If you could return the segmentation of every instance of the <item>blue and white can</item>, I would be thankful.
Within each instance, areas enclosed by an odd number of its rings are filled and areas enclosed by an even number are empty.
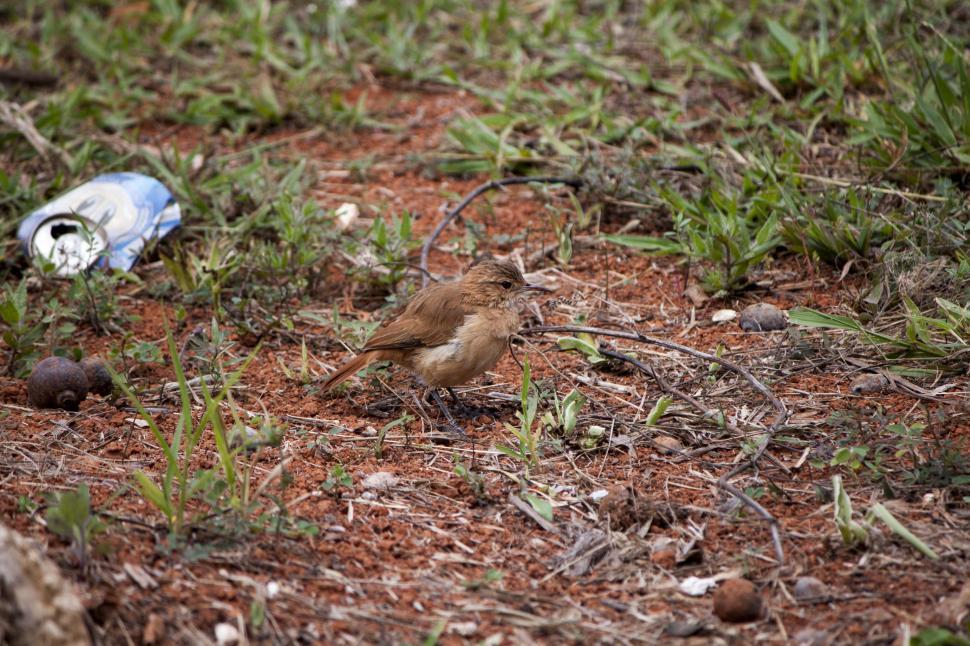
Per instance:
[[[100,175],[60,196],[28,215],[19,225],[18,236],[28,256],[43,258],[53,263],[58,276],[72,276],[93,266],[131,270],[148,241],[164,237],[181,224],[180,208],[170,191],[156,179],[141,174],[125,172]]]

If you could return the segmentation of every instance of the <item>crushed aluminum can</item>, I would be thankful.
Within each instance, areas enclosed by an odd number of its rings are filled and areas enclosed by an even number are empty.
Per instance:
[[[132,268],[148,241],[164,237],[181,224],[180,208],[170,191],[156,179],[141,174],[124,172],[100,175],[60,196],[31,213],[21,222],[17,234],[27,256],[43,258],[55,264],[55,274],[66,278],[94,266],[115,268],[127,271]]]

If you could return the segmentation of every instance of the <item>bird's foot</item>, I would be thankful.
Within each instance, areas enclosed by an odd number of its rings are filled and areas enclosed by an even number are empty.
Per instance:
[[[454,413],[459,417],[466,419],[475,419],[481,416],[486,416],[494,420],[502,415],[502,411],[498,407],[488,406],[478,406],[468,405],[463,403],[454,409]]]
[[[443,423],[437,424],[435,430],[431,433],[430,438],[434,443],[439,444],[449,445],[456,441],[461,441],[466,442],[470,441],[464,429],[459,426],[455,423],[449,421]]]
[[[464,419],[474,419],[483,415],[487,416],[493,419],[497,418],[501,413],[500,409],[489,406],[476,406],[467,404],[452,388],[446,388],[452,398],[454,412],[460,417]]]

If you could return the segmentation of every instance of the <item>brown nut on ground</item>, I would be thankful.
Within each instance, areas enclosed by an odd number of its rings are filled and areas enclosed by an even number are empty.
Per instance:
[[[769,331],[786,329],[788,322],[785,313],[776,306],[769,303],[757,303],[748,306],[741,312],[738,323],[742,330],[749,331]]]
[[[114,386],[112,378],[104,361],[98,357],[85,357],[80,364],[84,371],[88,380],[89,390],[92,393],[103,396],[107,396],[113,392]]]
[[[80,403],[85,399],[89,389],[87,377],[84,370],[78,363],[63,357],[51,356],[37,363],[29,377],[27,384],[29,402],[39,408],[60,408],[71,411],[77,411]]]
[[[713,595],[713,609],[716,616],[723,621],[735,623],[741,623],[753,621],[759,618],[762,613],[762,599],[753,583],[744,579],[729,579],[718,586]]]

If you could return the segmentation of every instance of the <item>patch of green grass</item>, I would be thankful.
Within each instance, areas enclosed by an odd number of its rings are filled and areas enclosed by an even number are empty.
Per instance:
[[[907,360],[909,366],[894,367],[899,373],[914,376],[930,376],[938,374],[953,374],[962,372],[964,364],[961,358],[970,349],[970,306],[962,306],[940,298],[935,299],[938,314],[934,316],[926,314],[908,298],[904,298],[905,318],[894,330],[878,331],[867,327],[852,317],[828,314],[806,308],[795,308],[789,312],[790,322],[804,326],[847,331],[858,335],[864,343],[877,347],[887,359],[895,361]]]

